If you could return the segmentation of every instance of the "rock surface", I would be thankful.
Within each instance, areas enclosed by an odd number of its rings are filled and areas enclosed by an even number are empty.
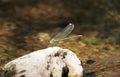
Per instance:
[[[8,63],[4,66],[4,72],[2,73],[2,77],[82,77],[83,73],[83,69],[81,65],[81,62],[73,52],[67,49],[63,49],[59,47],[51,47],[49,48],[48,48],[36,51],[21,57],[14,60]]]

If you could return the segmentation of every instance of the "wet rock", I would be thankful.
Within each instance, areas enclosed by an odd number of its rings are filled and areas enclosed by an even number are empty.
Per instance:
[[[14,60],[8,63],[4,66],[4,71],[2,75],[4,77],[14,77],[12,76],[17,77],[82,77],[83,73],[83,68],[82,68],[80,60],[79,60],[75,54],[71,51],[67,49],[63,49],[59,47],[52,47],[48,48],[36,51],[21,57]]]

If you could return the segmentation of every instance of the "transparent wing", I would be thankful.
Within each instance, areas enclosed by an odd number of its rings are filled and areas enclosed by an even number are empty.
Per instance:
[[[62,39],[66,37],[71,33],[74,28],[74,24],[69,23],[71,24],[67,25],[67,27],[66,27],[53,38],[54,39],[58,40],[56,39]]]
[[[72,31],[74,28],[74,24],[71,23],[66,26],[68,27],[66,27],[53,38],[50,42],[50,43],[54,43],[54,41],[59,41],[57,40],[63,39],[69,35]]]

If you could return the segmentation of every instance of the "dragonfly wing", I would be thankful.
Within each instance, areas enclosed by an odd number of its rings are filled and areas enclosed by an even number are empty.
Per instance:
[[[68,27],[66,27],[53,38],[50,42],[50,43],[54,43],[56,41],[63,39],[69,35],[72,31],[74,28],[74,24],[71,23],[66,26]]]
[[[53,38],[53,39],[57,40],[58,39],[62,39],[66,37],[71,33],[74,28],[74,24],[71,23],[66,26],[68,27],[66,27]]]

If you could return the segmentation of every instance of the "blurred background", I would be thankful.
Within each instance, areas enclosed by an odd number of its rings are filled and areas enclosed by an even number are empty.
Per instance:
[[[73,31],[70,35],[70,36],[79,35],[83,35],[83,37],[75,39],[71,39],[60,42],[57,46],[58,46],[69,49],[76,53],[83,63],[85,73],[84,77],[120,77],[120,10],[119,12],[120,6],[120,1],[118,0],[50,0],[52,1],[44,0],[0,0],[0,65],[1,67],[6,63],[18,57],[34,51],[37,50],[44,49],[42,48],[47,48],[50,40],[59,32],[70,23],[72,23],[75,25],[75,29]]]

